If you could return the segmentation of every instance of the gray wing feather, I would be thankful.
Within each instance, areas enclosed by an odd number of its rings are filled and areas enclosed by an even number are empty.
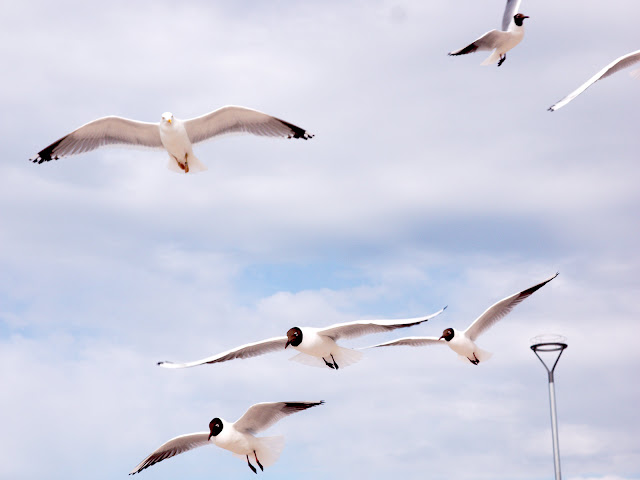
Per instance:
[[[500,40],[506,33],[498,30],[492,30],[487,32],[472,43],[461,49],[448,53],[452,56],[462,55],[475,52],[475,51],[492,50],[496,48],[496,46]]]
[[[605,78],[627,67],[640,62],[640,50],[632,52],[613,61],[568,95],[547,109],[552,112],[563,107],[583,92],[598,80]]]
[[[353,338],[368,334],[379,333],[412,326],[425,322],[443,312],[447,308],[446,306],[438,312],[426,316],[407,319],[385,320],[362,320],[332,325],[326,328],[318,330],[317,334],[329,337],[336,341],[341,338]]]
[[[165,459],[170,458],[181,453],[208,444],[209,432],[200,432],[179,436],[174,438],[165,443],[148,456],[131,471],[128,475],[133,475]]]
[[[508,31],[510,26],[511,22],[513,22],[513,18],[520,8],[521,0],[507,0],[503,16],[502,25],[502,31]]]
[[[466,336],[472,340],[475,341],[478,336],[487,330],[510,312],[514,307],[550,281],[557,277],[557,273],[546,280],[527,289],[507,297],[491,306],[470,325],[465,332]]]
[[[428,346],[436,344],[445,344],[445,340],[441,341],[436,337],[406,337],[387,342],[374,345],[366,348],[373,348],[391,346]]]
[[[107,145],[130,145],[154,148],[163,148],[160,137],[158,123],[149,123],[136,121],[120,117],[111,116],[95,120],[84,125],[58,140],[39,152],[36,156],[29,160],[35,163],[41,163],[52,160],[56,160],[62,157],[88,152]]]
[[[223,362],[235,359],[245,359],[284,349],[288,338],[283,336],[281,337],[276,337],[261,341],[243,345],[235,348],[203,359],[185,363],[175,363],[167,361],[157,362],[160,367],[177,369],[196,366],[204,364],[211,364]]]
[[[262,136],[309,139],[314,136],[301,128],[280,119],[252,109],[236,106],[225,106],[208,114],[184,121],[187,133],[192,144],[204,141],[216,136],[234,133],[247,133]]]
[[[282,402],[262,403],[256,404],[249,408],[245,414],[240,419],[234,423],[234,428],[240,432],[254,434],[268,428],[283,418],[292,414],[324,403],[324,401],[316,401],[312,402]]]

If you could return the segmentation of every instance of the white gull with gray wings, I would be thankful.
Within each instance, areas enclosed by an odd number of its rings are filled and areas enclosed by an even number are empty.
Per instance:
[[[158,365],[167,368],[182,368],[223,362],[235,359],[245,359],[284,349],[290,346],[301,353],[290,359],[307,365],[323,367],[324,366],[334,369],[345,367],[358,361],[362,357],[362,352],[336,345],[337,340],[342,339],[354,338],[365,335],[390,331],[400,328],[405,328],[425,322],[443,312],[446,307],[428,316],[406,319],[384,320],[361,320],[331,325],[324,328],[302,327],[294,327],[289,329],[286,336],[276,337],[257,342],[246,344],[218,354],[196,361],[185,363],[159,362]]]
[[[438,344],[447,345],[463,359],[468,359],[474,366],[491,358],[491,353],[478,348],[475,341],[478,337],[510,312],[519,303],[556,277],[559,273],[534,286],[505,298],[494,304],[481,315],[464,331],[460,331],[454,328],[445,329],[441,337],[407,337],[367,347],[371,348],[391,346],[426,346]]]
[[[507,0],[502,22],[502,29],[489,31],[467,46],[455,51],[449,53],[450,56],[455,56],[467,54],[477,51],[495,51],[480,65],[487,65],[498,62],[499,67],[506,59],[506,53],[515,47],[522,41],[524,34],[523,20],[530,17],[517,12],[520,6],[521,0]]]
[[[583,92],[594,83],[636,63],[640,62],[640,49],[618,58],[606,66],[578,88],[562,99],[547,109],[550,111],[554,111],[559,109],[566,105]],[[640,70],[635,70],[632,74],[638,78],[640,78]]]
[[[239,133],[247,133],[260,136],[309,139],[314,136],[303,129],[285,121],[258,111],[238,106],[225,106],[208,114],[184,121],[176,118],[169,111],[163,114],[159,123],[149,123],[113,116],[101,118],[88,123],[61,138],[38,153],[31,161],[39,164],[64,157],[91,151],[103,146],[120,145],[165,149],[169,155],[168,168],[174,171],[187,173],[206,170],[208,168],[193,154],[192,145],[207,140],[226,134]]]
[[[249,408],[243,416],[235,422],[229,422],[218,417],[214,418],[209,424],[209,431],[195,433],[178,436],[166,442],[149,455],[131,471],[130,475],[135,474],[163,460],[195,448],[209,444],[213,444],[219,447],[230,451],[236,456],[246,460],[250,469],[257,474],[257,470],[251,462],[254,461],[262,471],[277,461],[284,446],[284,440],[282,436],[272,437],[255,437],[254,434],[266,429],[285,417],[292,414],[324,403],[324,401],[313,402],[284,402],[258,403]]]

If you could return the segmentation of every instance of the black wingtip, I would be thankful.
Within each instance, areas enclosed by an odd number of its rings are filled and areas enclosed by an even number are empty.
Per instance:
[[[29,160],[35,163],[41,164],[46,161],[57,160],[59,159],[59,156],[54,154],[54,150],[58,147],[61,142],[66,139],[68,135],[61,138],[39,152],[35,158]]]
[[[297,410],[304,410],[320,405],[324,404],[326,402],[323,400],[321,400],[317,402],[285,402],[285,406],[289,408],[294,408]]]
[[[553,106],[550,107],[546,110],[549,111],[554,112],[555,110],[553,107]]]
[[[445,310],[449,307],[448,306],[447,304],[442,310],[444,311]]]
[[[303,129],[297,126],[283,120],[278,119],[281,123],[285,125],[292,130],[291,134],[286,138],[293,138],[307,140],[314,137],[315,135],[310,133]]]
[[[548,283],[554,279],[559,275],[558,271],[556,274],[547,280],[527,289],[522,292],[521,291],[521,295],[526,296],[530,295],[541,288]]]

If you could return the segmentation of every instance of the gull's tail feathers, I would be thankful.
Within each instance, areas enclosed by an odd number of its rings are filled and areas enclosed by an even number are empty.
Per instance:
[[[487,66],[496,63],[500,60],[500,54],[497,50],[493,50],[495,51],[480,64],[483,66]]]
[[[343,368],[358,362],[362,358],[363,354],[362,352],[347,348],[341,347],[337,347],[337,350],[333,352],[333,360],[329,357],[325,359],[330,363],[332,363],[334,359],[339,368]],[[289,359],[305,365],[316,367],[327,368],[327,366],[322,358],[312,356],[302,353],[300,353]]]
[[[479,360],[479,364],[485,362],[491,358],[493,354],[492,353],[482,349],[476,348],[476,350],[474,350],[475,357]],[[471,359],[470,359],[463,355],[458,355],[458,359],[466,363],[469,363]]]
[[[281,436],[261,437],[255,437],[256,442],[255,447],[257,458],[264,467],[268,467],[274,464],[279,458],[284,447],[285,443],[284,436],[280,435]],[[233,455],[245,461],[247,456],[243,455],[235,454]],[[250,453],[249,459],[252,463],[256,464],[253,457]]]
[[[208,169],[195,155],[191,155],[188,160],[189,172],[187,173],[195,173],[202,172],[208,170]],[[178,164],[178,163],[173,157],[169,157],[167,168],[172,171],[177,173],[184,174],[185,172]]]

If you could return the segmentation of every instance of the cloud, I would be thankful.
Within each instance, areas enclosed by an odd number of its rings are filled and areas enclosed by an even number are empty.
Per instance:
[[[525,39],[500,68],[480,68],[481,55],[447,58],[446,52],[499,24],[504,0],[486,3],[342,2],[276,4],[184,2],[86,4],[19,2],[7,6],[8,23],[0,34],[0,50],[7,66],[1,91],[0,224],[0,408],[7,413],[0,438],[2,478],[112,478],[123,475],[160,443],[179,434],[203,430],[214,415],[235,420],[254,402],[324,398],[326,405],[284,420],[264,434],[286,434],[287,444],[281,460],[263,475],[284,478],[342,476],[467,479],[549,477],[552,468],[546,374],[529,348],[529,338],[542,333],[564,333],[570,343],[555,372],[563,472],[571,479],[638,478],[637,407],[639,392],[634,382],[637,354],[637,134],[631,81],[623,75],[601,82],[566,109],[551,114],[544,109],[613,58],[632,50],[628,18],[639,8],[630,0],[605,9],[572,1],[556,5],[523,4],[531,18]],[[478,367],[458,361],[448,348],[369,349],[360,363],[338,372],[288,362],[291,352],[177,371],[156,368],[157,360],[194,360],[244,343],[282,334],[293,325],[324,325],[363,318],[404,318],[431,313],[448,304],[447,312],[417,328],[344,342],[353,348],[406,335],[434,335],[450,325],[462,329],[494,302],[558,272],[558,276],[478,340],[494,357]],[[166,170],[163,151],[107,149],[36,166],[25,160],[52,141],[89,120],[111,113],[152,122],[166,109],[185,119],[226,104],[239,104],[264,110],[316,133],[308,143],[235,136],[195,147],[209,172],[183,177]],[[154,479],[240,475],[245,466],[223,450],[201,449],[153,466]]]

